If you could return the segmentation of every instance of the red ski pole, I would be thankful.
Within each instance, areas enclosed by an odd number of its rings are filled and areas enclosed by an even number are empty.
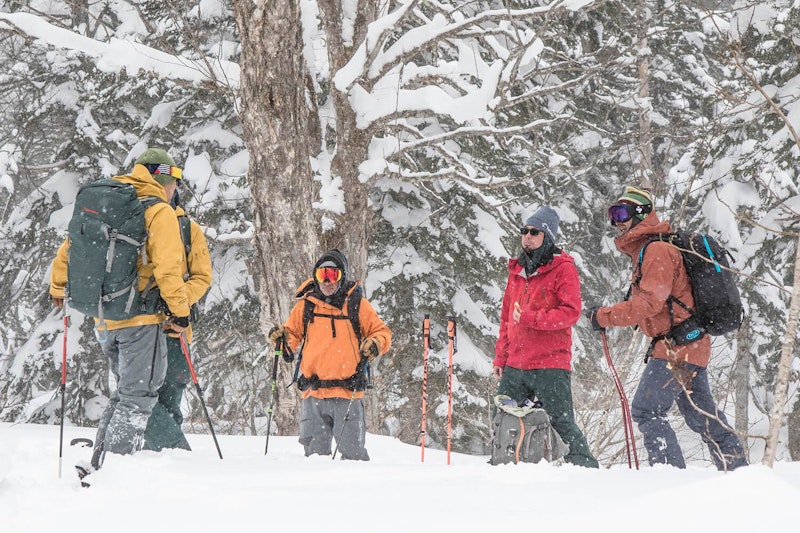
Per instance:
[[[452,435],[452,415],[453,393],[453,356],[456,350],[456,324],[455,317],[448,317],[448,398],[447,419],[447,464],[450,465],[450,459]]]
[[[627,398],[623,387],[617,372],[614,366],[611,358],[605,328],[600,331],[606,361],[612,374],[621,402],[623,425],[626,443],[626,450],[629,468],[632,468],[632,458],[636,469],[639,470],[639,465],[636,447],[631,414]]]
[[[64,322],[63,345],[62,359],[61,378],[60,388],[61,402],[60,432],[59,453],[58,477],[61,478],[63,455],[64,426],[65,414],[65,389],[67,369],[67,334],[69,323],[69,318],[65,311],[63,322]]]
[[[428,368],[428,361],[430,341],[430,322],[429,315],[426,314],[423,321],[423,366],[422,389],[422,406],[421,429],[420,433],[421,437],[421,462],[424,462],[425,454],[426,429],[427,419],[427,390]]]
[[[204,412],[220,459],[224,459],[223,458],[211,420],[203,397],[203,393],[198,381],[183,334],[180,334],[179,338],[182,350],[186,360]]]

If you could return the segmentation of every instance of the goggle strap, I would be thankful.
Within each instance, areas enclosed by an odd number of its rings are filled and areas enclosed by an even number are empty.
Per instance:
[[[165,164],[143,164],[151,174],[168,175],[178,180],[182,179],[182,172],[181,168]]]

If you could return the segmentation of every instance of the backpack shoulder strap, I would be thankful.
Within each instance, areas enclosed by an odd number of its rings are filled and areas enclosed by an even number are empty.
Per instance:
[[[192,246],[191,239],[191,222],[190,218],[186,215],[178,216],[180,231],[181,238],[187,259],[190,255]]]
[[[359,315],[361,302],[363,298],[363,292],[361,287],[357,286],[352,292],[348,298],[347,303],[347,310],[348,316],[352,324],[357,340],[360,346],[362,338]]]

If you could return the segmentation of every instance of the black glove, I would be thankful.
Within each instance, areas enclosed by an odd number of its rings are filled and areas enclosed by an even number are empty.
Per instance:
[[[177,337],[190,326],[189,316],[181,317],[171,316],[162,324],[162,330],[173,337]]]
[[[378,341],[374,338],[367,338],[362,341],[360,348],[361,356],[367,358],[371,363],[379,354]]]
[[[592,326],[595,331],[600,331],[605,329],[599,323],[597,319],[597,314],[598,310],[603,306],[590,306],[584,310],[584,314],[590,321]]]

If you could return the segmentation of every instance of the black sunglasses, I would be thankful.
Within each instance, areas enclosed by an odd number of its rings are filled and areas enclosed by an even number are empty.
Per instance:
[[[522,227],[521,229],[520,227],[520,234],[522,235],[526,235],[530,232],[531,236],[536,236],[543,232],[539,229],[533,228]]]

